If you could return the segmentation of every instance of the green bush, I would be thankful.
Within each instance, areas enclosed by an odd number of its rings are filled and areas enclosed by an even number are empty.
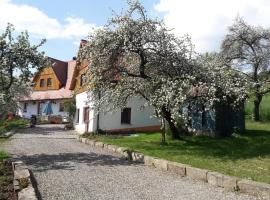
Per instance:
[[[20,118],[15,118],[15,119],[11,121],[5,120],[0,120],[0,134],[2,134],[6,132],[10,131],[14,129],[21,128],[25,128],[28,124],[29,123],[28,120]]]

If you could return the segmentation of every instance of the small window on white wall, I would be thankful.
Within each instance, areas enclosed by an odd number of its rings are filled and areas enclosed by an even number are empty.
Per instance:
[[[121,124],[131,124],[131,108],[123,108],[121,112]]]
[[[23,112],[27,112],[28,103],[24,103],[23,110]]]
[[[65,110],[64,104],[65,103],[61,102],[59,104],[59,112],[64,112]]]

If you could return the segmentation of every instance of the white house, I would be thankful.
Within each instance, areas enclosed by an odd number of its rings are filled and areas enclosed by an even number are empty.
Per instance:
[[[96,113],[95,110],[91,109],[92,105],[88,98],[87,92],[84,86],[85,75],[88,67],[88,63],[84,62],[77,62],[73,76],[71,85],[70,89],[75,91],[76,99],[76,109],[75,124],[75,129],[80,133],[96,131],[98,129],[114,132],[133,131],[160,131],[161,123],[158,119],[152,117],[154,113],[154,109],[151,107],[147,107],[141,110],[141,107],[145,104],[145,100],[135,97],[129,101],[126,107],[113,113],[99,114]],[[84,45],[85,41],[81,40],[80,48]]]
[[[69,114],[64,110],[63,103],[64,100],[72,98],[74,93],[69,89],[72,77],[73,77],[74,69],[76,62],[75,60],[65,62],[51,58],[53,65],[44,68],[35,75],[33,81],[33,86],[29,96],[24,96],[20,98],[19,105],[18,115],[22,117],[29,118],[33,115],[40,116],[47,115],[44,112],[45,107],[48,102],[51,102],[52,116],[66,117]]]

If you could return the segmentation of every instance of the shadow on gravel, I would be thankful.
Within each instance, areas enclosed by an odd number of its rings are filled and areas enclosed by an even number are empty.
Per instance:
[[[56,132],[62,132],[66,134],[68,132],[64,130],[64,125],[62,124],[56,124],[58,125],[53,124],[49,124],[47,125],[37,125],[37,126],[33,128],[28,128],[22,129],[16,134],[25,134],[42,135],[53,135],[55,131]]]
[[[115,157],[115,156],[91,153],[62,153],[60,154],[55,154],[51,155],[45,154],[38,154],[18,157],[18,159],[22,160],[34,170],[34,171],[41,172],[49,170],[75,170],[77,164],[85,164],[89,166],[101,166],[134,165],[138,165],[141,163],[132,163],[127,160],[122,159],[124,158]]]
[[[31,177],[31,181],[34,188],[35,192],[37,196],[37,198],[38,200],[42,200],[41,194],[39,190],[38,189],[38,184],[31,170],[29,171],[31,176],[29,177]]]

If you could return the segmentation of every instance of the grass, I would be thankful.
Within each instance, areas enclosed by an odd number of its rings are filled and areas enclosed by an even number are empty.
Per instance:
[[[262,121],[270,121],[270,95],[265,95],[267,96],[264,96],[260,105],[260,116]],[[248,119],[251,119],[252,117],[253,104],[253,100],[251,97],[248,102],[246,104],[246,115]]]
[[[3,159],[5,159],[9,157],[9,154],[6,152],[0,150],[0,199],[15,199],[15,197],[13,191],[13,175],[12,171],[11,166],[5,166],[3,163]],[[7,141],[9,139],[6,139],[0,138],[0,146],[1,148],[1,144]]]
[[[244,135],[234,135],[229,138],[220,139],[205,137],[187,137],[182,141],[176,141],[168,140],[167,145],[161,145],[159,141],[160,139],[160,133],[140,133],[137,137],[133,136],[96,136],[96,139],[108,143],[130,148],[144,154],[168,160],[188,164],[195,167],[207,169],[230,175],[262,182],[270,183],[270,123],[256,123],[248,121],[246,125],[248,129]]]
[[[28,121],[24,119],[18,118],[19,119],[15,119],[11,121],[4,120],[0,120],[0,135],[4,133],[12,130],[18,128],[23,128],[27,126],[28,122]]]
[[[9,154],[7,152],[3,151],[1,151],[1,145],[5,142],[9,140],[9,139],[4,138],[0,138],[0,162],[2,162],[2,160],[8,158],[9,156]]]

